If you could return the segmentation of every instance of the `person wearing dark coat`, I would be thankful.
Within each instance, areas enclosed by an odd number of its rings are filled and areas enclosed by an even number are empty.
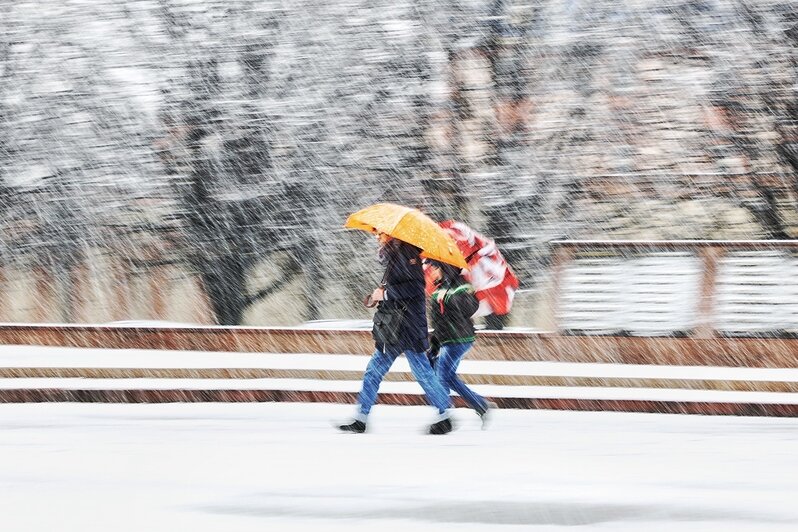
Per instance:
[[[436,261],[426,260],[435,288],[430,297],[431,348],[429,353],[438,377],[447,389],[455,391],[481,417],[484,429],[487,424],[489,410],[492,405],[483,397],[472,390],[457,377],[457,369],[460,362],[472,346],[476,338],[472,317],[479,307],[479,302],[475,296],[473,287],[462,277],[460,268]]]
[[[368,297],[378,305],[374,320],[373,335],[375,342],[375,350],[366,369],[358,399],[358,411],[353,422],[338,426],[341,431],[359,433],[365,432],[367,428],[367,418],[377,399],[379,387],[384,377],[398,356],[404,353],[415,377],[424,391],[428,402],[438,409],[439,417],[428,429],[429,434],[445,434],[452,430],[449,408],[451,404],[448,391],[441,383],[431,366],[426,354],[429,344],[426,311],[425,281],[419,248],[384,234],[380,234],[379,261],[386,268],[382,284]]]

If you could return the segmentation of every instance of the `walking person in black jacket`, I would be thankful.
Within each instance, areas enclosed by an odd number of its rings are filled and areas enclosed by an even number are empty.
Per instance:
[[[444,386],[460,395],[471,408],[475,410],[482,420],[484,429],[487,422],[487,414],[491,405],[486,399],[472,390],[457,377],[457,370],[459,363],[473,344],[476,338],[472,316],[480,306],[473,289],[462,276],[459,268],[441,262],[426,260],[436,290],[431,294],[429,316],[432,329],[431,338],[432,352],[435,370]]]
[[[373,335],[375,342],[375,350],[366,369],[358,399],[358,410],[353,421],[337,426],[342,432],[362,433],[367,431],[367,417],[376,401],[381,382],[397,357],[404,354],[416,379],[424,391],[428,402],[438,410],[439,417],[428,429],[428,434],[447,434],[453,427],[449,412],[450,400],[447,388],[439,381],[425,353],[428,347],[428,334],[425,299],[425,282],[419,248],[381,233],[378,237],[380,242],[379,261],[386,269],[382,285],[374,290],[369,299],[379,304],[374,319]]]

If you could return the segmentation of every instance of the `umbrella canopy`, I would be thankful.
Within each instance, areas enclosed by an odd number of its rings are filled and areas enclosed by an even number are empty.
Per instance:
[[[391,203],[379,203],[365,208],[350,215],[346,221],[345,227],[375,233],[384,233],[422,249],[422,256],[463,268],[469,268],[459,248],[451,236],[433,220],[419,210]]]
[[[492,240],[478,233],[465,224],[451,220],[439,223],[454,239],[462,253],[467,259],[470,270],[463,275],[472,285],[480,302],[480,306],[475,316],[484,316],[490,314],[504,315],[508,313],[512,306],[515,292],[519,286],[519,281],[505,260]],[[431,293],[434,287],[428,274],[427,279],[427,291]]]

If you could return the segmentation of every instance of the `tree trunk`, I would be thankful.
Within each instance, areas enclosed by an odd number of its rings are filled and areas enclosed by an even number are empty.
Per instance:
[[[320,259],[317,246],[313,241],[306,241],[302,246],[302,253],[297,255],[297,261],[303,274],[303,286],[306,303],[305,316],[305,321],[314,321],[320,319],[320,304],[323,293],[323,289],[322,274],[319,261]]]
[[[236,257],[224,257],[202,264],[202,278],[218,325],[231,326],[241,325],[244,313],[247,307],[245,268]]]

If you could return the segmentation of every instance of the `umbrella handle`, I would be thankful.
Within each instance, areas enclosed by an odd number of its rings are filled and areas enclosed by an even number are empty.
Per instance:
[[[373,308],[379,303],[375,301],[374,301],[371,295],[371,293],[364,298],[363,303],[367,308]]]

